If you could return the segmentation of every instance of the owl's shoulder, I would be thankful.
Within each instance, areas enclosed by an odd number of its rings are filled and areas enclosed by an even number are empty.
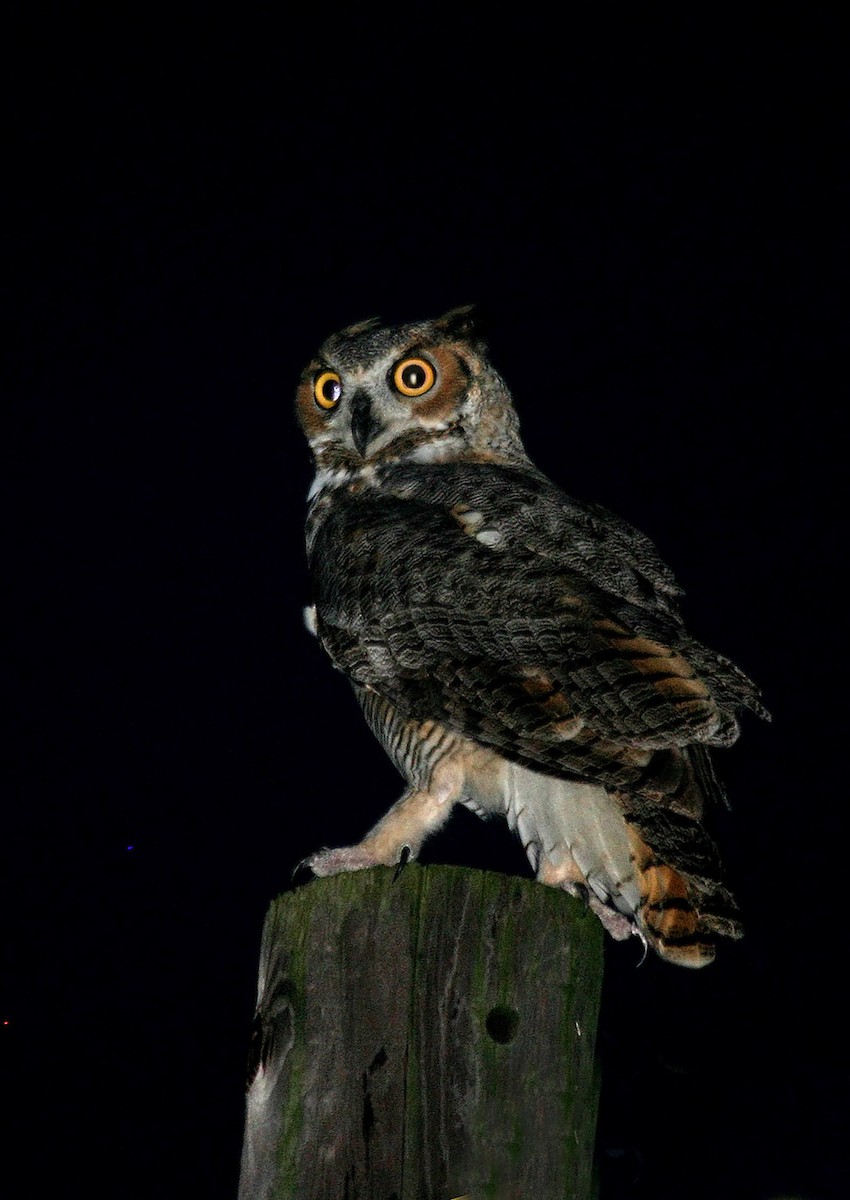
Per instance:
[[[674,598],[682,593],[671,570],[664,562],[650,538],[600,504],[578,500],[564,491],[529,461],[509,464],[492,462],[456,461],[417,467],[413,464],[400,464],[385,473],[382,481],[384,494],[415,504],[435,506],[456,515],[464,506],[479,516],[482,524],[500,534],[506,548],[517,545],[543,563],[581,575],[600,588],[635,603],[675,613]]]

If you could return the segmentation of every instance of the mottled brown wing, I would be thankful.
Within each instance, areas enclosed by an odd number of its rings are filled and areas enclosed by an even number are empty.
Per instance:
[[[696,742],[727,743],[737,735],[736,707],[759,707],[755,688],[731,663],[689,638],[673,605],[675,585],[648,540],[602,510],[579,507],[540,475],[481,464],[455,463],[389,472],[382,487],[336,497],[314,533],[311,557],[320,636],[335,663],[356,683],[375,690],[406,714],[438,720],[534,769],[596,779],[612,787],[656,790],[663,782],[667,751]]]

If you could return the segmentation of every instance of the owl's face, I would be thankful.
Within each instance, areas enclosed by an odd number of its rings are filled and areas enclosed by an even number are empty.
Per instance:
[[[481,340],[475,336],[470,308],[455,309],[437,320],[384,328],[373,320],[349,327],[328,339],[301,377],[297,398],[298,415],[320,470],[349,475],[378,464],[401,460],[434,461],[459,457],[495,458],[497,449],[522,454],[508,388],[486,360]]]

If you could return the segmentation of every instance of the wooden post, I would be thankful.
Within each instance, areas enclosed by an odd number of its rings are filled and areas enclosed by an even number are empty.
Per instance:
[[[523,879],[476,870],[410,864],[397,879],[387,867],[316,880],[271,904],[264,926],[238,1200],[520,1200],[589,1199],[598,1093],[594,1049],[602,970],[602,926],[567,894]]]

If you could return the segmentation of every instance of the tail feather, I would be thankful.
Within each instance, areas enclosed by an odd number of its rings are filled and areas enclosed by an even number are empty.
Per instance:
[[[585,897],[615,939],[638,934],[664,959],[685,966],[702,967],[714,958],[718,937],[741,937],[734,899],[723,884],[716,849],[702,826],[703,795],[720,796],[708,756],[700,749],[693,760],[684,759],[673,782],[676,800],[671,806],[671,791],[657,797],[609,791],[599,785],[546,776],[512,764],[507,810],[508,822],[516,829],[540,881]]]
[[[631,825],[629,831],[633,860],[640,883],[641,895],[634,915],[636,923],[650,944],[661,957],[682,966],[701,967],[712,961],[715,955],[716,938],[703,922],[692,891],[684,877],[670,866],[660,861]]]

